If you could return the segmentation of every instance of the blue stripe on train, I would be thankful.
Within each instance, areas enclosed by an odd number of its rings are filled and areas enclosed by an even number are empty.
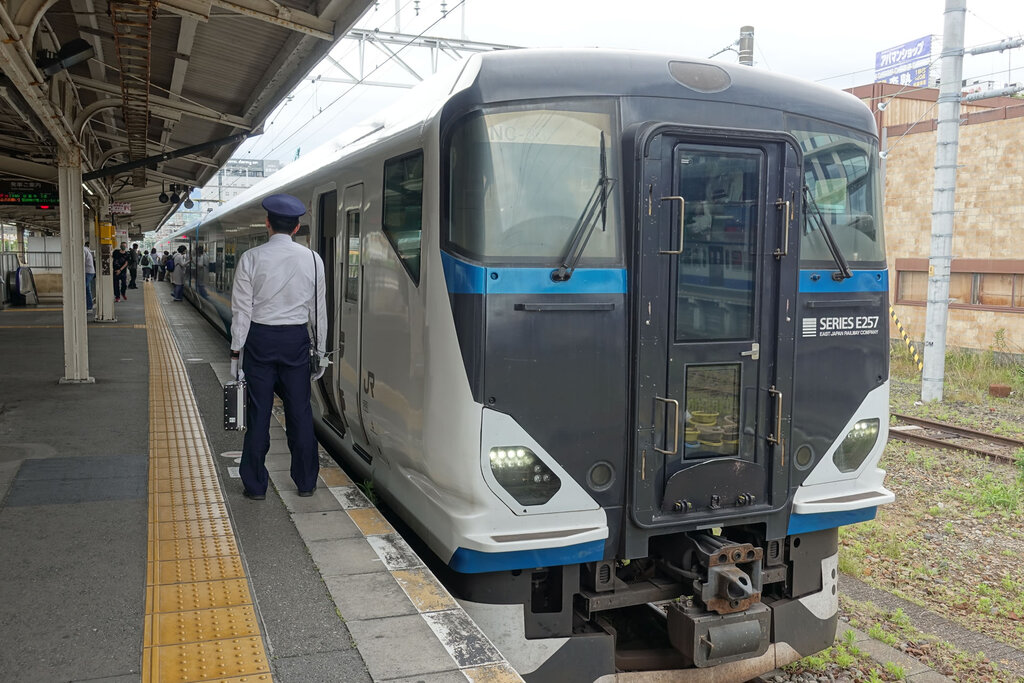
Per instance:
[[[461,573],[478,573],[574,564],[603,560],[605,540],[598,540],[563,547],[492,553],[488,553],[462,548],[457,549],[448,564],[452,569]]]
[[[853,271],[853,277],[839,281],[833,280],[832,275],[836,269],[800,270],[799,289],[800,293],[848,293],[871,292],[888,292],[888,270],[863,270]]]
[[[442,260],[448,292],[455,294],[623,294],[627,292],[627,270],[620,268],[583,268],[575,270],[567,282],[555,282],[550,278],[553,268],[519,267],[490,268],[468,263],[442,252]]]
[[[828,529],[873,519],[876,515],[877,506],[863,508],[846,511],[810,514],[791,514],[787,534],[791,535]]]

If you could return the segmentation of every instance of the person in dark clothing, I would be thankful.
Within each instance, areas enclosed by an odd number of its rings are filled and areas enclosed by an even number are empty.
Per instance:
[[[267,211],[266,225],[269,239],[266,243],[246,251],[239,260],[232,291],[231,374],[248,382],[247,416],[249,427],[245,434],[239,471],[245,497],[263,501],[269,480],[265,460],[270,444],[270,421],[275,392],[282,398],[287,425],[288,446],[291,454],[290,474],[300,497],[312,496],[316,490],[319,465],[311,404],[311,382],[323,376],[328,363],[326,359],[327,315],[323,261],[318,254],[294,242],[291,237],[299,230],[299,218],[307,212],[304,203],[292,195],[276,194],[263,199],[262,205]],[[315,350],[317,363],[311,368],[311,343]],[[307,327],[315,324],[316,332],[312,341]]]
[[[167,273],[166,262],[170,255],[169,251],[165,250],[159,258],[159,270],[158,281],[164,281]]]
[[[128,269],[130,276],[130,281],[126,288],[137,289],[136,281],[138,268],[140,261],[140,254],[138,244],[134,243],[128,254],[129,263],[128,264]]]
[[[127,286],[127,270],[129,266],[129,255],[126,248],[127,244],[122,242],[112,255],[113,279],[114,286],[115,302],[120,302],[122,299],[127,300],[126,292]]]

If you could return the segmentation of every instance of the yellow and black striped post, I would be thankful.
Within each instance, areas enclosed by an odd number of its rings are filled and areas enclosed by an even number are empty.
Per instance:
[[[893,307],[890,304],[889,311],[890,315],[899,333],[910,352],[918,367],[918,371],[923,371],[923,361],[910,339],[908,335],[904,330],[900,320],[897,316]]]

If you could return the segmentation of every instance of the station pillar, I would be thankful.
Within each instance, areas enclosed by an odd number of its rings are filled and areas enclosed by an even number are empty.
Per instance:
[[[114,307],[112,261],[112,253],[115,246],[115,227],[112,221],[108,218],[108,201],[102,197],[98,203],[94,226],[96,234],[98,247],[96,251],[96,267],[97,273],[95,281],[96,289],[94,322],[101,323],[117,322]]]
[[[85,300],[84,237],[84,217],[82,187],[82,160],[80,150],[76,147],[71,149],[61,148],[58,153],[58,175],[61,236],[63,312],[64,348],[65,368],[60,383],[91,383],[95,381],[89,374],[88,351],[88,339]]]

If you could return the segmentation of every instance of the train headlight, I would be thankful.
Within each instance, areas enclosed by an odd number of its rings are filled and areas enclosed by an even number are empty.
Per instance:
[[[528,448],[520,446],[492,448],[489,453],[491,471],[499,484],[521,505],[541,505],[551,499],[559,489],[561,484],[557,475],[553,472]]]
[[[858,469],[872,450],[878,438],[880,423],[878,418],[857,421],[832,457],[837,468],[844,473],[852,472]]]

